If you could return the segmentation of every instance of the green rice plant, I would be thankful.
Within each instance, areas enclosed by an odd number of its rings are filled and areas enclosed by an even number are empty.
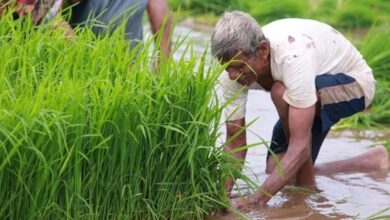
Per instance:
[[[128,42],[123,39],[123,27],[111,34],[96,38],[89,29],[76,29],[77,37],[73,40],[68,40],[58,31],[52,29],[52,23],[33,28],[29,17],[13,21],[11,13],[7,13],[0,21],[0,219],[202,219],[203,215],[227,206],[223,183],[228,173],[240,173],[228,162],[232,157],[222,152],[222,146],[216,145],[219,134],[221,107],[214,90],[221,69],[208,66],[205,57],[192,54],[189,58],[183,55],[177,62],[170,58],[162,62],[156,75],[151,67],[155,53],[151,48],[151,39],[130,51]]]
[[[386,141],[384,144],[384,145],[386,148],[390,156],[390,141]],[[389,159],[390,159],[390,158],[389,157]]]
[[[377,81],[376,92],[374,99],[368,111],[361,113],[345,119],[338,124],[338,128],[362,128],[385,127],[390,127],[390,79],[389,75],[390,67],[390,43],[388,39],[390,32],[386,25],[385,27],[372,28],[365,38],[361,43],[359,48],[365,59],[369,65],[373,70],[374,75]]]
[[[370,27],[374,23],[377,18],[377,14],[371,8],[366,5],[357,3],[355,1],[353,2],[348,3],[350,4],[345,4],[337,10],[335,12],[333,15],[334,20],[333,24],[340,28],[355,28]]]
[[[237,0],[211,0],[207,1],[199,0],[183,0],[185,1],[177,0],[168,0],[170,7],[176,10],[181,7],[181,10],[188,10],[192,12],[192,14],[207,13],[211,13],[216,15],[220,15],[221,14],[226,10],[242,9],[246,8],[246,3],[245,1]]]
[[[260,22],[260,24],[265,24],[272,21],[279,19],[293,17],[306,17],[306,13],[311,5],[306,1],[302,1],[286,0],[282,1],[268,0],[264,0],[259,2],[255,1],[248,2],[249,6],[249,12],[256,20]]]
[[[366,37],[361,43],[359,48],[364,57],[372,68],[375,75],[375,78],[379,80],[390,81],[390,77],[388,73],[390,69],[390,42],[388,38],[390,34],[390,22],[389,24],[377,27],[373,27],[369,32]]]
[[[367,217],[368,220],[378,220],[389,219],[390,217],[390,215],[386,213],[388,213],[389,210],[390,212],[390,207],[386,207],[388,208],[385,208],[374,214]]]
[[[314,3],[314,8],[311,12],[312,17],[328,23],[338,28],[367,28],[371,27],[374,23],[381,24],[388,22],[389,18],[388,12],[390,9],[390,4],[385,0],[373,0],[369,1],[363,0],[322,0],[315,4]]]

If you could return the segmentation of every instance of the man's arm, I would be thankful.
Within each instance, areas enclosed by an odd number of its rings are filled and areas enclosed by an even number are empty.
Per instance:
[[[163,28],[163,30],[160,48],[166,58],[170,55],[171,49],[171,43],[169,37],[171,29],[171,22],[172,22],[169,16],[169,8],[166,0],[149,0],[147,6],[147,10],[151,25],[151,27],[153,34],[156,34],[159,30]],[[164,18],[166,21],[166,23],[164,23]]]
[[[271,197],[263,193],[263,191],[268,193],[273,196],[294,177],[303,165],[308,166],[313,166],[307,162],[310,158],[311,146],[311,129],[315,113],[315,105],[307,108],[297,108],[290,106],[288,110],[289,140],[289,146],[287,151],[281,161],[281,166],[283,170],[283,176],[280,176],[276,168],[274,169],[271,174],[262,185],[262,191],[259,190],[256,194],[256,201],[261,205],[265,205],[270,198]],[[314,174],[312,173],[307,177],[314,179]]]
[[[226,124],[226,140],[229,141],[233,136],[238,135],[234,139],[229,142],[224,149],[225,153],[235,149],[236,148],[246,146],[246,131],[241,129],[245,127],[245,118],[241,119],[229,121]],[[229,196],[234,184],[234,179],[230,176],[225,182],[225,189]],[[233,154],[235,158],[241,159],[245,159],[247,150],[243,148],[243,150],[236,152]]]

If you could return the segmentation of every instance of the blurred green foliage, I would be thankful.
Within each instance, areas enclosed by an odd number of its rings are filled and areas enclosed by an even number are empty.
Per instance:
[[[220,15],[226,10],[241,10],[249,13],[261,24],[265,24],[273,20],[291,17],[312,18],[328,23],[337,28],[366,28],[370,27],[374,24],[382,24],[390,22],[390,0],[303,0],[299,1],[291,0],[285,0],[281,1],[277,0],[246,1],[242,0],[210,0],[206,1],[200,0],[168,0],[172,9],[176,10],[180,7],[182,11],[186,11],[193,15],[201,15],[206,13],[210,14]]]
[[[339,28],[364,28],[371,27],[375,23],[385,23],[390,21],[388,12],[390,9],[390,5],[389,1],[383,0],[369,0],[371,1],[363,0],[321,0],[316,3],[313,3],[315,9],[312,11],[310,16],[314,18],[328,23]]]
[[[247,3],[249,5],[250,11],[249,11],[256,20],[263,24],[282,18],[297,17],[305,17],[306,11],[310,6],[308,2],[306,1],[284,0],[285,1],[266,0],[260,1],[262,2],[251,1]]]
[[[222,14],[225,10],[242,10],[246,8],[245,5],[246,5],[245,1],[239,0],[212,0],[208,1],[200,0],[168,0],[170,7],[174,9],[175,10],[179,9],[189,11],[193,14],[206,13],[212,13],[216,15],[218,15]]]

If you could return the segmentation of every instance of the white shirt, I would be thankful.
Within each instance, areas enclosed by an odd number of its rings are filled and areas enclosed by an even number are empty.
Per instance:
[[[359,51],[344,36],[327,24],[312,20],[304,19],[283,19],[270,23],[262,28],[265,36],[270,42],[271,49],[270,56],[271,73],[274,80],[283,82],[286,88],[283,98],[289,105],[299,108],[305,108],[315,104],[317,100],[315,82],[315,77],[324,74],[334,74],[343,73],[354,78],[362,88],[365,98],[365,102],[366,108],[372,101],[375,90],[375,81],[371,69],[363,58]],[[229,121],[245,117],[247,95],[249,89],[263,89],[256,83],[248,86],[243,86],[234,81],[229,79],[227,72],[223,72],[221,79],[221,85],[223,89],[225,100],[231,100],[224,111]]]

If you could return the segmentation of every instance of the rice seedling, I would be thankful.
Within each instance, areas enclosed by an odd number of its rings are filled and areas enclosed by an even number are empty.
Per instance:
[[[376,213],[367,217],[368,220],[373,220],[388,219],[390,218],[390,215],[389,214],[385,214],[390,210],[390,207],[388,207]]]
[[[123,27],[112,34],[96,38],[89,29],[76,30],[77,38],[70,42],[59,32],[52,29],[51,23],[35,28],[28,17],[14,21],[9,12],[0,21],[0,212],[0,219],[198,219],[227,205],[223,182],[228,174],[240,172],[230,164],[231,158],[216,145],[219,134],[221,107],[214,91],[220,69],[209,67],[204,56],[191,55],[189,59],[184,56],[177,61],[169,59],[162,62],[156,75],[151,67],[153,57],[150,40],[132,50],[128,49],[130,44],[123,39]]]
[[[341,28],[367,28],[371,27],[374,23],[381,24],[386,23],[389,19],[387,11],[389,10],[389,5],[386,1],[382,0],[374,0],[370,1],[358,0],[341,0],[337,1],[329,0],[321,0],[314,3],[315,8],[310,13],[313,17],[318,19],[329,23],[336,27]]]
[[[386,141],[384,144],[384,145],[389,153],[390,155],[390,141]]]
[[[196,0],[187,0],[183,1],[177,0],[168,0],[169,4],[172,8],[176,10],[180,7],[183,10],[188,10],[192,11],[193,14],[206,13],[212,13],[216,15],[222,14],[225,10],[242,9],[246,6],[246,2],[245,1],[237,0],[212,0],[208,1]]]
[[[251,2],[247,4],[249,4],[250,14],[261,24],[265,24],[272,21],[279,19],[293,17],[305,17],[307,11],[310,5],[307,1],[295,1],[289,0],[281,1],[269,0],[265,0],[260,2]]]

